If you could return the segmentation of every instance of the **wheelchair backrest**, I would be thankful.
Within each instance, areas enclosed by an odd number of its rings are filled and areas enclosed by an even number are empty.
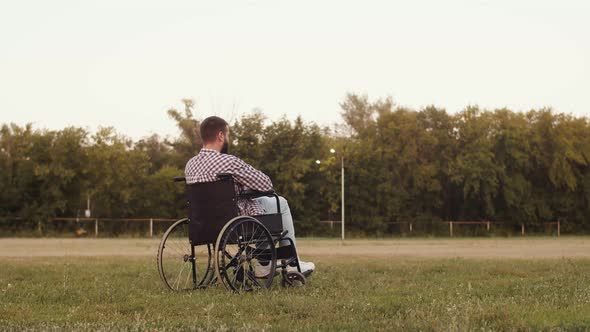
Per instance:
[[[220,180],[212,182],[186,184],[186,192],[188,200],[189,234],[189,240],[193,245],[210,244],[215,244],[218,235],[225,224],[231,219],[238,216],[237,199],[234,182],[232,177],[222,177]]]

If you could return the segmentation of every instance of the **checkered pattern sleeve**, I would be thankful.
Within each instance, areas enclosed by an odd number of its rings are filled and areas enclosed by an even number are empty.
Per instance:
[[[232,163],[230,173],[232,174],[238,183],[251,189],[262,191],[268,191],[273,189],[272,183],[270,179],[267,175],[260,171],[256,169],[239,158],[235,158]]]

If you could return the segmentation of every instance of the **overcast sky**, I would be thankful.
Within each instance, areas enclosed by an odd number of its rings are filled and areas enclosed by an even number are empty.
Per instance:
[[[151,134],[176,135],[176,128],[165,112],[169,107],[181,107],[181,98],[193,98],[197,101],[199,118],[214,114],[233,119],[258,107],[272,120],[285,114],[290,120],[300,115],[306,120],[325,125],[340,121],[339,104],[347,92],[368,94],[370,98],[392,96],[398,104],[418,109],[433,104],[455,112],[472,103],[486,108],[509,107],[518,111],[551,105],[556,111],[590,116],[590,1],[495,0],[395,1],[281,1],[277,0],[227,1],[170,0],[166,1],[130,0],[72,1],[14,1],[0,0],[0,122],[33,123],[38,127],[57,129],[73,124],[95,130],[98,125],[113,126],[120,132],[134,138]]]

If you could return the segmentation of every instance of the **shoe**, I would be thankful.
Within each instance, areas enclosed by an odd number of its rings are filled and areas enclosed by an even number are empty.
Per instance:
[[[271,264],[263,265],[258,262],[254,262],[255,278],[267,278],[270,274],[270,268]],[[312,273],[315,269],[315,264],[312,262],[308,262],[298,261],[301,269],[301,273],[308,275]],[[292,266],[288,265],[286,269],[287,272],[291,272],[293,271],[297,272],[298,270],[296,266]],[[280,268],[276,268],[275,275],[280,271]]]
[[[270,271],[271,264],[263,265],[259,263],[261,262],[256,261],[253,265],[255,272],[255,277],[258,278],[266,278],[270,275],[271,269]]]
[[[312,273],[315,269],[315,264],[312,262],[307,262],[299,261],[299,264],[301,269],[301,273],[308,275]],[[295,269],[296,271],[296,266]]]
[[[299,265],[301,269],[301,273],[305,275],[308,275],[312,273],[315,269],[315,265],[313,262],[309,262],[299,261]],[[288,271],[286,272],[298,271],[297,267],[296,266],[292,266],[288,265],[286,270]]]

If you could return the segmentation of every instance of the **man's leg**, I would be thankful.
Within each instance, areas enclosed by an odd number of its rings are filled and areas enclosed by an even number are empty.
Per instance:
[[[279,202],[281,213],[282,219],[283,229],[288,231],[286,237],[291,239],[295,246],[295,232],[294,228],[293,221],[288,203],[286,199],[279,195]],[[254,199],[261,204],[264,209],[266,213],[277,213],[277,206],[275,197],[262,197]],[[284,246],[289,245],[289,241],[284,240],[280,242],[280,246]]]
[[[292,240],[295,247],[295,233],[292,216],[286,199],[280,196],[279,197],[279,204],[281,212],[283,226],[283,230],[288,230],[286,237]],[[254,199],[259,202],[260,202],[266,213],[277,213],[277,206],[275,197],[262,197]],[[311,262],[304,262],[299,259],[299,263],[301,270],[304,274],[306,273],[310,273],[315,270],[315,265]],[[286,246],[290,244],[288,240],[282,240],[279,246]],[[261,272],[265,275],[270,273],[266,271]]]

